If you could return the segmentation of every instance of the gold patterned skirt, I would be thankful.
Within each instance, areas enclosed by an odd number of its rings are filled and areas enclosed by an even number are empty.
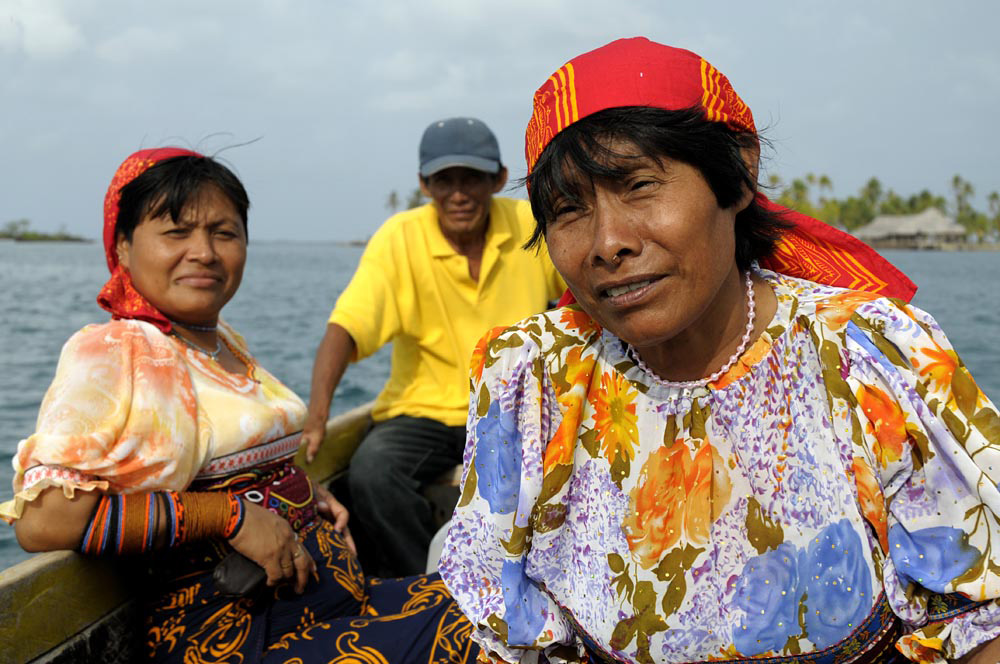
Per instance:
[[[316,514],[311,486],[301,470],[286,459],[250,470],[198,481],[190,490],[231,490],[287,518],[317,565],[317,573],[300,596],[289,586],[265,587],[245,597],[225,596],[215,588],[211,570],[232,549],[218,540],[167,552],[150,561],[145,603],[147,651],[152,661],[192,664],[308,663],[351,664],[437,664],[474,662],[479,651],[470,639],[471,627],[436,574],[386,580],[366,579],[357,560],[330,523]]]

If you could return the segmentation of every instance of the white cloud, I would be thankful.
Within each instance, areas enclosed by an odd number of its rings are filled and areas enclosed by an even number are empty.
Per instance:
[[[176,33],[163,30],[156,30],[143,26],[132,26],[98,44],[96,48],[97,55],[103,59],[116,64],[126,64],[135,62],[151,56],[159,57],[177,50],[181,44]]]
[[[56,59],[69,55],[84,45],[84,38],[81,29],[70,20],[66,13],[63,3],[58,0],[0,0],[0,48],[6,51],[21,52],[32,58],[45,59]]]
[[[71,230],[89,234],[88,216],[78,213],[95,200],[94,191],[126,152],[165,141],[196,145],[215,131],[231,132],[233,142],[264,136],[254,147],[230,153],[232,160],[253,183],[258,237],[353,237],[367,234],[383,217],[386,191],[412,189],[414,152],[422,129],[433,119],[455,115],[481,116],[496,131],[509,168],[520,175],[522,136],[535,88],[569,58],[619,37],[639,34],[702,54],[727,75],[776,144],[771,169],[789,179],[807,172],[825,173],[836,181],[839,195],[849,193],[873,174],[903,194],[927,186],[942,190],[956,171],[988,193],[999,182],[996,139],[977,122],[953,122],[954,118],[986,118],[1000,102],[1000,53],[994,35],[1000,4],[981,2],[946,7],[933,0],[786,2],[777,7],[722,0],[711,8],[682,0],[513,0],[376,0],[174,0],[154,3],[131,0],[0,0],[0,98],[7,102],[0,130],[0,177],[7,185],[0,208],[22,209],[43,228],[69,219]],[[79,173],[101,172],[100,178],[59,180],[61,196],[48,196],[35,174],[44,164],[64,163],[70,153]],[[338,195],[336,218],[320,223],[331,191]],[[913,157],[915,146],[933,146],[933,159]]]
[[[386,63],[390,70],[382,74],[386,84],[382,86],[378,92],[370,91],[369,105],[374,110],[394,112],[405,111],[422,111],[438,106],[446,106],[467,96],[476,83],[475,63],[462,64],[454,63],[430,63],[425,67],[414,67],[408,77],[404,71],[394,70]]]

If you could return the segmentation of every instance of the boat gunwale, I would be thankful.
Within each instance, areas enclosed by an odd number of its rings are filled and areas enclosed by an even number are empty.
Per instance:
[[[49,662],[72,661],[61,654],[75,652],[66,645],[96,632],[95,626],[113,620],[134,597],[124,577],[117,572],[114,560],[88,557],[73,551],[53,551],[33,555],[26,560],[0,571],[0,606],[11,608],[0,612],[0,662]],[[294,458],[313,480],[325,484],[345,472],[350,459],[371,424],[372,401],[327,420],[324,442],[312,463],[306,463],[305,451],[301,447]],[[117,639],[118,647],[125,647],[132,639]]]

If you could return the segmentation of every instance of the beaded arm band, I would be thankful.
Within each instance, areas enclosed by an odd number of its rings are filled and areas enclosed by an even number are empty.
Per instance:
[[[117,495],[104,494],[99,501],[80,544],[80,551],[90,555],[140,553],[152,550],[160,539],[165,539],[165,546],[173,547],[189,542],[212,537],[230,538],[241,528],[245,514],[244,503],[233,494],[222,492],[188,492],[159,491],[148,493]],[[165,517],[164,538],[157,538],[161,522],[159,514]]]

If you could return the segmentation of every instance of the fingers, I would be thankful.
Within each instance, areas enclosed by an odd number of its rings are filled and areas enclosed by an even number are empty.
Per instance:
[[[288,522],[279,516],[256,504],[247,503],[244,525],[229,541],[233,548],[261,566],[265,571],[267,578],[267,585],[272,587],[282,583],[292,582],[296,593],[303,593],[310,577],[316,574],[316,565],[312,557],[298,539]]]
[[[298,544],[296,549],[292,554],[295,567],[295,591],[300,594],[304,591],[309,580],[309,577],[314,575],[316,571],[316,563],[302,544]]]
[[[323,433],[319,432],[310,431],[303,433],[301,442],[305,444],[306,448],[306,461],[311,464],[314,460],[317,453],[322,443],[323,437]]]
[[[351,553],[357,556],[357,550],[352,536],[348,528],[345,527],[343,531],[343,535],[347,546]]]
[[[349,518],[349,514],[348,510],[331,496],[330,500],[332,503],[330,507],[333,518],[335,532],[341,532],[346,529]]]
[[[280,554],[279,575],[274,584],[268,584],[273,585],[284,582],[294,577],[296,573],[296,565],[292,556],[292,551],[285,550],[283,549]]]
[[[289,527],[287,532],[279,532],[277,539],[277,548],[273,555],[277,563],[277,571],[273,578],[268,567],[268,585],[272,586],[290,580],[296,576],[296,570],[295,553],[300,546]],[[279,531],[284,530],[279,527]]]
[[[293,566],[289,567],[289,561],[277,558],[273,558],[263,565],[267,576],[266,585],[272,587],[277,585],[283,582],[290,570],[295,568]]]
[[[349,511],[338,501],[333,496],[327,489],[317,484],[315,487],[315,491],[320,509],[327,519],[333,522],[335,531],[341,532],[346,528],[349,518]]]
[[[291,546],[283,547],[278,556],[279,563],[275,566],[271,565],[265,568],[268,574],[267,585],[273,586],[286,582],[292,582],[296,593],[301,594],[305,589],[311,576],[315,575],[316,571],[315,561],[301,543],[295,541]]]
[[[345,543],[353,554],[357,555],[356,545],[347,526],[349,519],[349,511],[324,487],[318,484],[314,484],[314,491],[320,510],[328,520],[333,522],[334,530],[343,535]]]

